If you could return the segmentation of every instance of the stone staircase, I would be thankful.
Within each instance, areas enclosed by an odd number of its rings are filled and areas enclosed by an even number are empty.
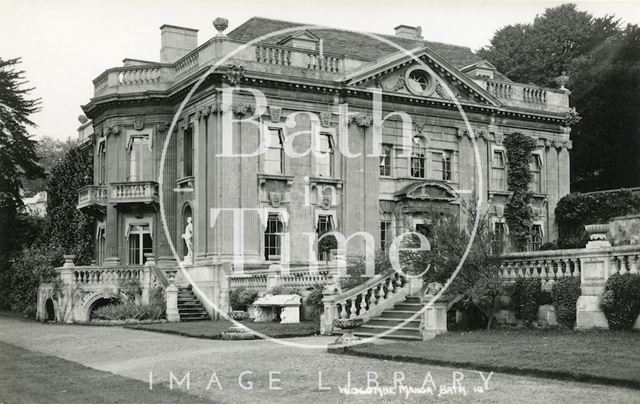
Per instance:
[[[404,300],[383,311],[379,316],[372,318],[361,326],[352,331],[354,335],[362,337],[371,337],[390,329],[402,323],[402,321],[412,316],[422,308],[422,305],[419,297],[407,296]],[[419,316],[402,327],[383,337],[383,338],[409,340],[422,340],[422,336],[420,330],[420,316]]]
[[[191,287],[185,287],[183,288],[178,288],[178,298],[177,304],[181,322],[209,320],[211,319],[209,315],[201,303],[190,288]]]

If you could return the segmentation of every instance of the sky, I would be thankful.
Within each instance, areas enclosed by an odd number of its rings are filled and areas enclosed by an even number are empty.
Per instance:
[[[374,33],[393,34],[393,28],[400,24],[421,26],[424,39],[467,46],[475,50],[488,44],[495,31],[506,25],[530,22],[547,8],[565,3],[561,1],[533,0],[447,0],[341,0],[273,0],[267,1],[245,0],[240,1],[200,0],[0,0],[0,58],[22,57],[21,68],[34,90],[32,94],[41,99],[42,110],[31,117],[38,127],[29,130],[36,137],[51,136],[61,140],[77,136],[78,116],[83,113],[80,106],[89,101],[93,93],[92,80],[107,68],[120,66],[124,58],[159,60],[161,24],[171,24],[199,29],[198,44],[204,43],[216,33],[211,22],[217,17],[228,18],[229,31],[253,16],[258,16]],[[640,0],[610,1],[577,1],[578,8],[597,16],[613,13],[625,23],[640,24]]]

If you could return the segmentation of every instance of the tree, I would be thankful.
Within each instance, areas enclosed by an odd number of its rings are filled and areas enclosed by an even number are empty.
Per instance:
[[[51,282],[54,278],[55,272],[54,268],[62,265],[62,254],[75,254],[77,264],[89,264],[93,256],[93,222],[91,218],[76,209],[78,189],[90,183],[92,178],[93,149],[89,147],[79,147],[70,150],[58,161],[52,165],[47,182],[48,201],[47,214],[43,223],[33,223],[33,220],[43,220],[27,216],[21,217],[23,228],[23,241],[19,244],[25,246],[22,251],[14,253],[9,269],[0,275],[0,305],[31,316],[35,315],[37,291],[40,282]]]
[[[616,35],[620,23],[613,15],[595,19],[588,12],[577,11],[575,4],[565,4],[560,6],[546,9],[542,15],[536,16],[532,24],[516,24],[505,27],[497,31],[491,41],[491,45],[478,51],[480,56],[491,61],[499,71],[516,81],[553,87],[555,78],[568,69],[571,63],[575,58],[588,53],[602,44],[604,40]]]
[[[460,302],[465,309],[477,309],[483,317],[483,322],[487,328],[491,328],[494,322],[497,311],[500,307],[500,296],[506,293],[505,289],[506,283],[500,273],[499,265],[491,251],[490,233],[487,228],[488,219],[483,215],[480,219],[475,238],[471,242],[471,249],[458,274],[445,292],[449,299],[449,306]],[[434,222],[432,232],[432,249],[428,252],[414,253],[410,258],[417,268],[431,268],[425,275],[425,283],[436,282],[445,284],[458,265],[470,241],[470,236],[476,213],[475,205],[467,208],[468,223],[461,228],[460,223],[455,219],[450,217]]]
[[[16,69],[19,59],[13,59],[5,60],[0,58],[0,274],[9,269],[12,252],[22,247],[17,245],[16,230],[20,231],[17,225],[17,216],[23,205],[21,200],[22,178],[37,178],[43,174],[43,170],[38,164],[35,147],[37,143],[27,134],[27,127],[35,125],[28,117],[39,109],[39,100],[28,98],[31,88],[23,88],[26,83],[23,76],[24,72]]]
[[[628,25],[623,30],[618,19],[612,15],[596,18],[586,12],[577,10],[574,4],[567,4],[547,9],[530,24],[518,24],[505,27],[496,32],[489,46],[478,51],[479,55],[489,60],[502,72],[513,80],[547,86],[554,86],[554,78],[566,71],[570,78],[567,87],[571,89],[570,101],[583,119],[572,126],[571,136],[574,141],[571,162],[571,186],[573,191],[587,191],[625,187],[640,186],[640,160],[636,157],[640,149],[640,114],[636,113],[640,105],[640,36],[638,26]]]
[[[42,177],[24,181],[24,196],[30,196],[42,191],[46,191],[47,182],[47,178],[50,174],[52,166],[57,162],[61,160],[65,154],[78,145],[76,140],[69,138],[63,141],[47,136],[45,136],[37,142],[36,149],[36,154],[39,160],[39,164],[42,168],[45,175]]]

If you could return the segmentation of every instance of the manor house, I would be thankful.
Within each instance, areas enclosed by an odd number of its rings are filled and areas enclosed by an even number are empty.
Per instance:
[[[240,248],[245,268],[264,268],[274,263],[303,264],[311,259],[330,260],[337,245],[314,242],[323,232],[336,231],[347,237],[363,231],[371,237],[352,236],[344,253],[348,257],[361,255],[366,247],[384,251],[396,235],[413,230],[429,236],[431,224],[443,217],[466,218],[470,199],[482,191],[496,254],[512,249],[503,213],[511,192],[506,188],[509,165],[504,141],[516,131],[535,139],[537,146],[529,163],[533,179],[530,185],[533,222],[528,250],[555,239],[554,209],[559,199],[569,192],[570,109],[568,91],[514,82],[465,47],[423,40],[420,28],[398,24],[394,35],[368,34],[255,17],[227,32],[227,20],[215,19],[216,34],[199,45],[198,30],[170,25],[160,26],[161,42],[159,62],[125,58],[122,66],[108,68],[94,80],[94,95],[82,109],[93,124],[94,184],[79,190],[78,208],[96,217],[95,258],[97,266],[142,265],[152,257],[159,267],[176,266],[176,259],[188,262],[202,279],[216,280],[215,267],[222,262],[236,264]],[[241,222],[231,209],[245,208]]]

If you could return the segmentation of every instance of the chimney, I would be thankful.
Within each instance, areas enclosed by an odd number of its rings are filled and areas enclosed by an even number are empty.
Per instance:
[[[198,30],[165,24],[160,27],[161,33],[161,40],[160,63],[173,63],[197,47],[197,34]]]
[[[406,25],[400,25],[394,28],[395,32],[395,35],[399,37],[417,40],[423,40],[422,34],[422,30],[420,26],[415,27]]]

